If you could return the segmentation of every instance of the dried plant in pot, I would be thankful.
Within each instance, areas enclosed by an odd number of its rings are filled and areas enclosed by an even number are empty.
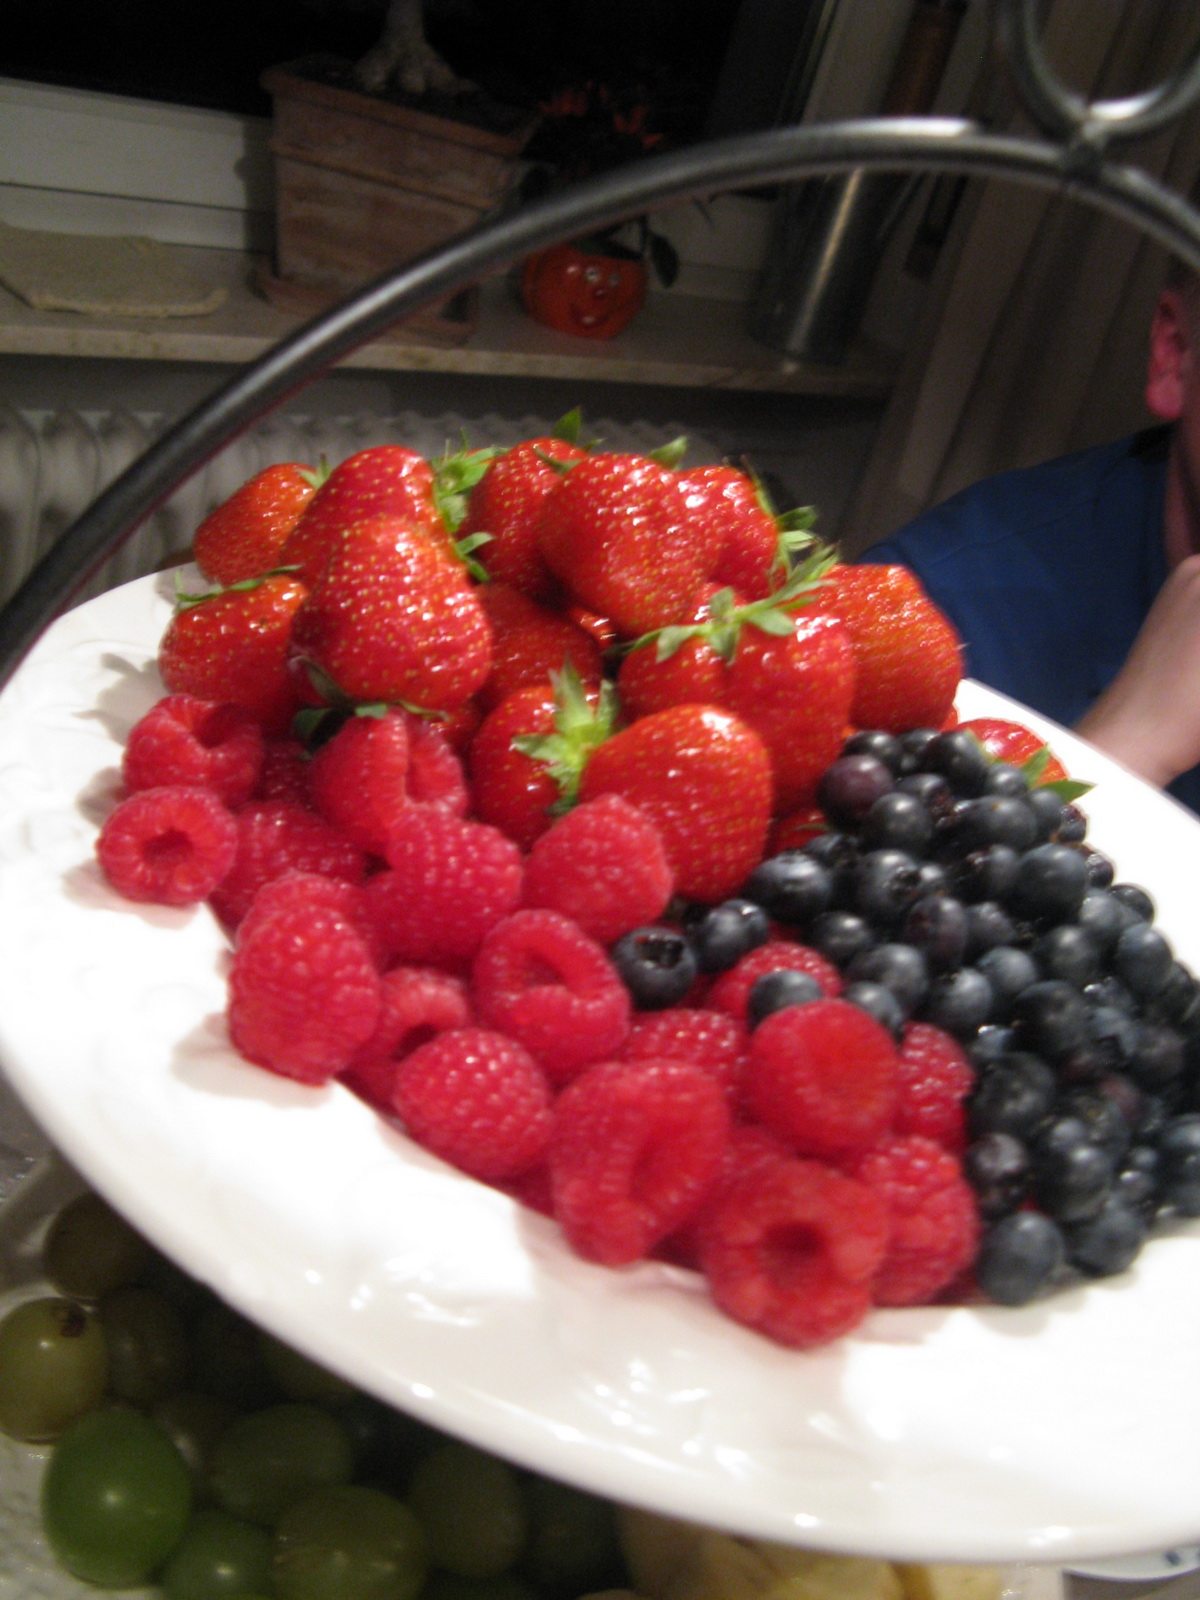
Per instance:
[[[448,240],[501,207],[513,195],[523,170],[522,152],[537,118],[528,109],[506,107],[479,96],[410,96],[398,91],[367,92],[358,84],[352,63],[329,57],[313,57],[267,69],[261,81],[272,97],[272,150],[275,187],[275,247],[271,265],[260,274],[259,287],[275,303],[307,314],[342,298],[372,278]],[[397,333],[456,344],[470,335],[477,322],[477,290],[469,288],[402,324]]]

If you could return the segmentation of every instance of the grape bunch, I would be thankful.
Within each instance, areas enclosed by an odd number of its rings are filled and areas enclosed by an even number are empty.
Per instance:
[[[98,1196],[88,1191],[67,1203],[50,1221],[41,1252],[46,1291],[19,1301],[0,1322],[0,1430],[19,1440],[50,1446],[40,1497],[43,1531],[54,1558],[76,1578],[109,1590],[156,1583],[165,1600],[453,1600],[473,1594],[503,1600],[563,1600],[628,1583],[611,1503],[510,1464],[380,1404],[241,1316],[159,1254]]]

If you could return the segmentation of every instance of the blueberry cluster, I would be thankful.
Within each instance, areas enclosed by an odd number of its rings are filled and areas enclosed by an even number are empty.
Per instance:
[[[1143,888],[1115,881],[1113,863],[1087,841],[1085,816],[1051,785],[1031,787],[1025,771],[991,759],[970,732],[919,730],[900,736],[873,731],[855,733],[823,777],[818,798],[829,826],[808,843],[763,861],[737,899],[706,911],[672,939],[673,956],[664,966],[690,972],[721,970],[780,923],[838,967],[845,995],[898,1036],[910,1020],[931,1022],[959,1039],[978,1076],[967,1107],[969,1144],[963,1161],[985,1227],[975,1272],[982,1291],[999,1304],[1023,1304],[1069,1275],[1108,1276],[1130,1265],[1156,1221],[1200,1214],[1200,984],[1154,924],[1154,905]],[[815,984],[802,973],[760,979],[751,996],[751,1024],[778,1006],[811,1000]]]

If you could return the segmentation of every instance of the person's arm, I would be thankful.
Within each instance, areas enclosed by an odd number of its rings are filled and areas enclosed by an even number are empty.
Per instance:
[[[1192,555],[1177,566],[1158,595],[1118,676],[1078,723],[1076,731],[1138,774],[1162,788],[1200,762],[1200,555]]]

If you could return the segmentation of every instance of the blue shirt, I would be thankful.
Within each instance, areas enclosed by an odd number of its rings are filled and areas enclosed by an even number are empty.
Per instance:
[[[897,562],[911,568],[962,636],[967,674],[1069,727],[1076,723],[1120,669],[1167,573],[1162,526],[1169,430],[1157,427],[1125,439],[984,480],[921,515],[863,554],[862,561]],[[1200,812],[1200,767],[1177,779],[1170,792]]]

